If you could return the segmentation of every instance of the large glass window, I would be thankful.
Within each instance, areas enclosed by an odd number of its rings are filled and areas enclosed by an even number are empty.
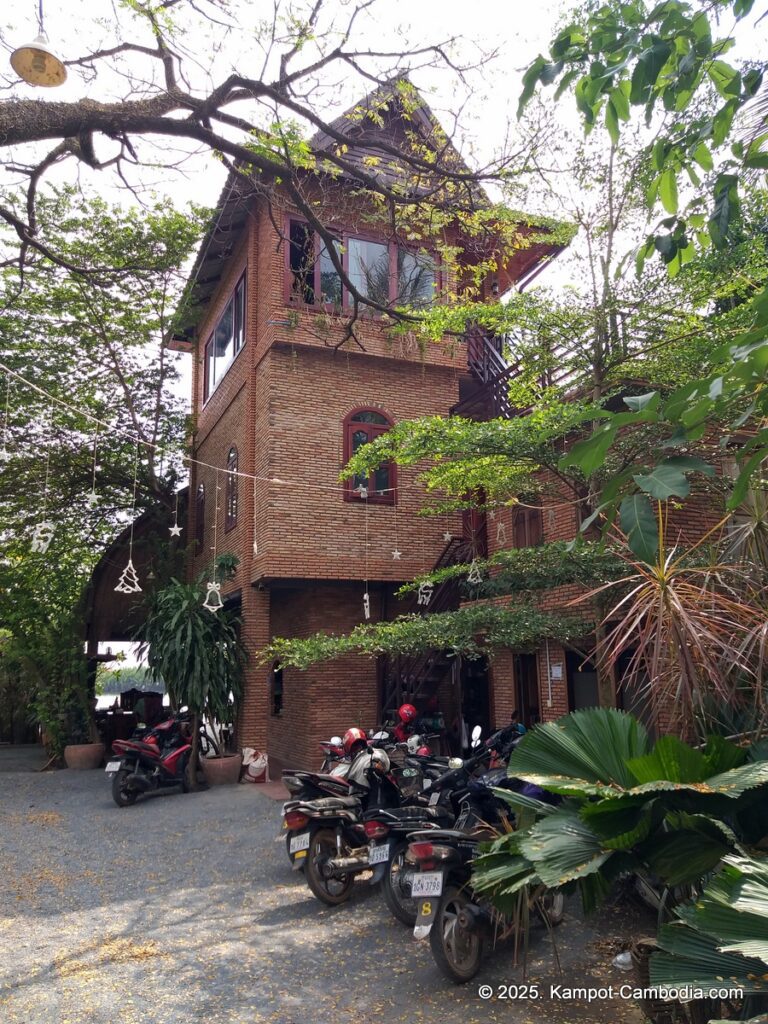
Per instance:
[[[388,245],[381,243],[354,238],[349,238],[348,243],[349,265],[349,279],[352,284],[362,295],[382,305],[387,305],[390,300],[390,257]]]
[[[366,500],[378,503],[394,504],[396,496],[396,468],[394,462],[386,461],[367,474],[357,474],[347,482],[345,496],[349,500]],[[375,410],[367,409],[352,413],[345,421],[345,462],[363,446],[391,428],[391,421],[383,414]]]
[[[424,252],[412,252],[408,250],[397,249],[397,288],[396,301],[398,305],[405,305],[417,307],[423,307],[434,301],[436,284],[435,263],[431,256]]]
[[[225,374],[237,354],[242,348],[245,342],[246,300],[245,278],[243,275],[239,281],[216,326],[205,348],[205,379],[204,396],[206,400],[213,392]]]
[[[400,246],[395,242],[377,241],[343,233],[335,243],[337,256],[355,290],[380,306],[402,305],[423,307],[434,301],[437,293],[438,277],[436,264],[432,255],[424,250],[414,250]],[[290,219],[288,229],[286,273],[286,298],[289,302],[335,310],[350,307],[350,294],[343,288],[341,278],[326,247],[307,223],[297,219]]]

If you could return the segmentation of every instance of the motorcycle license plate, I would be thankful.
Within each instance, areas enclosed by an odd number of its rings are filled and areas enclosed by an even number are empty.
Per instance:
[[[109,761],[105,768],[105,773],[114,773],[119,770],[121,765],[121,761]]]
[[[306,856],[306,852],[309,848],[310,842],[310,832],[306,832],[297,835],[291,838],[289,848],[290,855],[299,854],[302,856]]]
[[[443,873],[439,871],[415,873],[412,880],[411,894],[413,898],[434,897],[438,897],[442,894],[443,884]]]
[[[389,858],[390,843],[386,843],[381,845],[371,845],[369,848],[369,864],[374,865],[386,862]]]

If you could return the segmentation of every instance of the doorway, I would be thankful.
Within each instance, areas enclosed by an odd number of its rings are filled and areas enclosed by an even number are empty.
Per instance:
[[[540,721],[538,657],[535,653],[514,655],[514,670],[516,701],[516,709],[524,726],[529,729]]]

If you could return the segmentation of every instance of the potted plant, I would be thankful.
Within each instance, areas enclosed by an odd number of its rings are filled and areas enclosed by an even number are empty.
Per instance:
[[[206,781],[211,785],[239,781],[241,754],[227,751],[223,726],[233,720],[240,700],[245,652],[237,633],[237,617],[223,608],[212,611],[205,604],[204,584],[208,574],[204,573],[193,583],[184,583],[174,579],[151,595],[144,622],[138,635],[149,666],[155,676],[164,680],[173,708],[188,707],[192,717],[192,755],[190,759],[190,785],[194,787],[197,767],[201,762]],[[219,740],[204,759],[199,759],[200,723],[219,732]],[[223,555],[216,562],[214,578],[220,580],[231,578],[237,565],[235,556]]]

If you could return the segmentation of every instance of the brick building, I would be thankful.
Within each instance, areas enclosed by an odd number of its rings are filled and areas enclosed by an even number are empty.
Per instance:
[[[339,483],[339,473],[353,449],[397,421],[429,414],[445,415],[481,383],[469,368],[467,340],[421,348],[408,335],[395,335],[381,318],[368,315],[355,324],[356,341],[337,350],[348,319],[341,282],[314,232],[279,188],[270,189],[269,200],[256,194],[234,173],[227,183],[192,272],[190,288],[199,312],[179,346],[193,352],[193,463],[189,492],[189,534],[196,542],[189,572],[194,576],[204,570],[214,553],[232,552],[240,559],[234,579],[222,586],[223,600],[241,611],[244,641],[250,653],[238,741],[269,751],[273,765],[315,763],[318,740],[356,723],[371,726],[396,695],[379,664],[359,657],[343,658],[307,671],[268,669],[255,659],[272,636],[304,636],[320,630],[347,631],[365,619],[365,595],[372,622],[408,610],[393,594],[402,582],[459,553],[462,537],[474,528],[470,517],[416,518],[424,498],[414,470],[386,465],[368,479]],[[333,226],[353,281],[384,301],[425,301],[458,282],[443,280],[435,253],[395,240],[377,225],[353,180],[324,181],[317,175],[318,218]],[[349,135],[349,157],[363,160],[376,150],[378,139],[405,145],[406,134],[416,132],[426,145],[439,127],[423,102],[404,112],[395,89],[383,103],[381,90],[361,103],[377,111],[372,119],[343,115],[333,125]],[[531,277],[557,249],[538,242],[523,248],[484,285],[490,294]],[[454,670],[438,680],[456,704]],[[427,660],[420,668],[439,676],[443,668]],[[443,241],[456,241],[449,225]]]

